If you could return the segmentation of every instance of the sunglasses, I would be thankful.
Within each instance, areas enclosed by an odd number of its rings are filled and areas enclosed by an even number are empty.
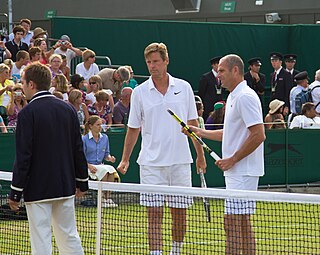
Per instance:
[[[96,84],[96,82],[89,82],[90,85]]]
[[[88,57],[90,58],[95,58],[95,55],[91,55],[91,56]]]

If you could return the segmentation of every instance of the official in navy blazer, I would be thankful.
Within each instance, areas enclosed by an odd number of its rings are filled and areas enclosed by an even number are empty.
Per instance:
[[[213,111],[214,109],[214,104],[217,102],[222,100],[223,98],[222,92],[223,92],[221,85],[217,77],[217,70],[219,61],[221,58],[221,56],[218,56],[211,59],[210,62],[212,69],[211,71],[202,75],[199,82],[198,93],[198,94],[202,100],[204,107],[203,117],[205,121],[209,115],[209,113]]]
[[[293,85],[293,82],[291,74],[285,70],[282,66],[282,61],[283,57],[281,53],[274,52],[270,54],[270,55],[272,67],[274,68],[274,72],[270,74],[271,88],[271,93],[270,102],[276,99],[280,100],[285,102],[285,109],[286,113],[288,111],[290,106],[289,99],[289,94],[291,89]]]
[[[9,201],[11,209],[18,210],[18,204],[23,193],[26,206],[30,228],[30,235],[32,254],[52,254],[51,233],[51,223],[60,254],[84,254],[76,227],[74,204],[74,195],[83,196],[88,187],[88,175],[87,164],[84,153],[77,114],[72,106],[55,97],[48,91],[51,81],[51,73],[48,67],[38,63],[27,66],[24,70],[22,80],[24,93],[30,101],[28,105],[19,112],[16,133],[16,157],[13,170],[13,176]]]

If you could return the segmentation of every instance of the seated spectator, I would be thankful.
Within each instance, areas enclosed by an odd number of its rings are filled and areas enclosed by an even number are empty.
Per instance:
[[[3,64],[0,64],[0,106],[7,107],[10,102],[11,98],[11,92],[14,85],[14,82],[11,80],[9,80],[10,76],[10,69],[7,65]]]
[[[0,40],[0,63],[2,63],[7,59],[11,59],[12,56],[10,51],[9,51],[5,45],[5,43],[4,42]]]
[[[32,38],[33,42],[37,39],[42,38],[46,40],[47,38],[47,31],[46,31],[40,27],[36,27],[33,32],[33,36]]]
[[[204,109],[202,101],[196,101],[196,105],[198,116],[198,124],[199,128],[205,129],[205,127],[204,120],[202,116],[203,116]]]
[[[223,129],[224,118],[225,112],[225,102],[223,101],[219,101],[214,104],[214,111],[210,113],[206,121],[205,125],[205,129],[208,130],[214,130]]]
[[[68,99],[72,106],[76,109],[79,121],[81,127],[88,121],[89,117],[89,115],[87,107],[83,102],[82,97],[82,93],[81,91],[77,89],[73,89],[69,94],[69,98]]]
[[[90,179],[109,182],[115,182],[119,177],[116,170],[113,166],[102,164],[106,161],[113,163],[116,161],[115,157],[110,155],[110,149],[108,137],[106,134],[101,134],[102,128],[101,126],[103,122],[98,116],[90,116],[88,121],[86,122],[85,127],[84,136],[82,137],[84,150],[85,155],[88,163],[88,168]],[[102,202],[102,207],[117,207],[117,205],[111,200],[109,191],[105,192],[105,197]]]
[[[67,60],[65,55],[61,55],[62,61],[62,65],[61,63],[60,69],[67,79],[69,83],[70,81],[70,69],[67,65]]]
[[[271,125],[271,128],[269,129],[284,129],[286,128],[286,124],[284,120],[280,119],[275,119]]]
[[[313,82],[309,85],[309,89],[313,90],[311,92],[313,103],[315,104],[316,110],[317,113],[320,114],[320,69],[318,69],[315,74],[315,78],[314,82]]]
[[[12,80],[13,82],[13,79],[11,75],[11,71],[13,67],[14,63],[11,59],[7,59],[2,63],[8,66],[10,68],[9,72],[10,76],[9,74],[9,80]]]
[[[27,51],[21,50],[17,53],[16,57],[16,61],[13,66],[11,70],[11,76],[12,76],[15,83],[20,82],[22,72],[25,67],[29,62],[30,61],[29,54]]]
[[[120,99],[122,86],[124,82],[129,80],[130,76],[129,70],[123,66],[122,66],[117,69],[107,68],[102,69],[98,74],[100,77],[102,81],[102,88],[105,89],[110,89],[112,92],[114,97],[116,98],[115,102]]]
[[[301,109],[302,105],[297,104],[297,95],[303,91],[306,91],[308,88],[308,79],[309,81],[308,73],[305,71],[301,72],[300,72],[294,76],[294,81],[298,84],[290,90],[290,98],[289,96],[290,102],[290,110],[294,115],[299,114],[301,114]]]
[[[74,89],[78,89],[82,91],[83,92],[87,91],[87,89],[84,82],[84,78],[80,75],[79,74],[75,74],[71,76],[70,82],[71,84],[70,91]]]
[[[126,124],[127,120],[129,116],[130,107],[130,103],[132,91],[132,88],[128,87],[122,89],[121,94],[120,100],[114,105],[113,118],[113,123],[116,124]]]
[[[70,39],[68,35],[62,35],[57,45],[58,46],[55,50],[54,53],[57,54],[65,55],[67,59],[67,66],[70,67],[71,65],[71,60],[77,56],[82,56],[82,52],[80,49],[73,47],[73,46]]]
[[[58,54],[54,54],[50,56],[49,61],[50,68],[52,75],[52,79],[58,74],[63,74],[61,70],[60,71],[60,67],[62,63],[62,59],[60,55]]]
[[[280,121],[278,120],[284,121],[283,111],[285,102],[277,99],[274,100],[269,103],[269,111],[264,120],[265,122],[265,128],[267,129],[271,129],[273,125],[273,123],[277,120],[278,123]]]
[[[65,101],[68,101],[68,82],[66,78],[63,74],[58,74],[53,78],[51,87],[49,90],[52,94],[54,90],[62,93],[64,102]]]
[[[24,107],[27,105],[27,101],[25,96],[23,92],[22,85],[20,84],[18,84],[14,86],[11,94],[11,99],[10,103],[7,107],[8,122],[8,126],[15,127],[16,127],[17,122],[17,118],[18,114],[22,109]]]
[[[88,49],[84,51],[83,50],[82,57],[83,62],[78,64],[76,67],[76,73],[82,75],[86,81],[88,81],[90,77],[99,73],[99,68],[97,64],[95,62],[95,52],[91,50]]]
[[[23,27],[19,25],[15,27],[14,27],[13,31],[14,37],[13,39],[5,43],[6,48],[10,51],[11,55],[12,55],[11,58],[15,63],[16,61],[16,56],[18,51],[20,50],[24,50],[28,52],[29,47],[28,46],[26,43],[22,42],[22,39],[25,33],[25,31]]]
[[[291,129],[296,128],[311,129],[313,128],[320,129],[320,117],[318,117],[315,109],[315,105],[313,103],[309,102],[302,105],[302,114],[294,117],[289,127]]]
[[[91,92],[86,95],[85,101],[87,105],[94,104],[96,101],[95,93],[102,89],[102,81],[99,75],[94,75],[89,78],[89,89]]]
[[[39,47],[35,46],[34,46],[30,48],[29,51],[30,62],[32,63],[35,62],[40,62],[41,54],[41,49]]]
[[[57,42],[48,52],[46,40],[45,38],[39,38],[34,41],[34,45],[35,47],[39,47],[41,51],[40,58],[40,63],[44,64],[48,64],[48,61],[50,57],[54,52],[54,51],[58,46]]]
[[[7,131],[6,127],[4,123],[4,121],[1,115],[0,116],[0,129],[2,133],[7,133]]]
[[[130,66],[124,66],[129,70],[130,74],[129,80],[124,82],[123,84],[123,88],[125,87],[129,87],[133,89],[138,86],[138,85],[137,81],[133,78],[134,73],[132,67]]]
[[[112,123],[112,113],[111,108],[108,103],[109,99],[110,96],[104,91],[99,91],[95,94],[96,100],[97,101],[93,104],[88,106],[88,111],[90,115],[97,115],[102,119],[103,123],[103,124],[107,124],[109,127]]]

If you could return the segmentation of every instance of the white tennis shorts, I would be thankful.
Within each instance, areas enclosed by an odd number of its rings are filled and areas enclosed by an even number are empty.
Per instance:
[[[225,176],[225,179],[226,189],[241,190],[245,190],[256,191],[258,187],[259,176]],[[225,214],[230,214],[247,215],[253,214],[255,213],[256,203],[254,200],[232,199],[226,199],[225,202]]]
[[[191,164],[177,164],[177,165],[161,167],[155,166],[140,166],[140,183],[143,184],[160,185],[175,186],[192,187],[191,176]],[[187,208],[192,205],[193,201],[192,197],[188,196],[182,196],[166,195],[145,193],[141,193],[140,198],[140,204],[144,206],[153,207],[159,207],[164,206],[165,201],[169,207],[174,208]]]
[[[101,164],[99,165],[93,165],[96,167],[97,171],[96,173],[91,173],[89,169],[88,168],[88,173],[91,179],[96,180],[102,180],[102,179],[107,173],[112,174],[112,173],[116,173],[116,169],[113,166]]]

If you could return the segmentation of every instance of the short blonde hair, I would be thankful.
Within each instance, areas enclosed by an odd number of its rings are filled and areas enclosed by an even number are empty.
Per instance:
[[[2,73],[6,70],[10,71],[10,67],[7,65],[2,63],[1,65],[0,63],[0,73]]]
[[[154,42],[156,43],[152,43],[147,46],[144,51],[144,55],[145,59],[152,53],[157,52],[159,52],[161,57],[163,61],[168,60],[168,53],[167,46],[163,43],[158,43]]]
[[[84,62],[88,60],[90,57],[94,57],[96,56],[95,52],[89,49],[85,49],[87,50],[83,51],[82,55],[82,59]]]
[[[3,64],[7,65],[10,69],[13,67],[14,63],[12,60],[13,59],[5,59],[3,62]]]
[[[73,103],[80,97],[82,97],[82,93],[81,91],[77,89],[72,89],[74,90],[70,91],[68,99],[71,104],[75,104]]]
[[[54,58],[58,58],[61,62],[62,64],[62,57],[58,54],[52,54],[49,59],[49,63],[51,63],[52,62]]]

